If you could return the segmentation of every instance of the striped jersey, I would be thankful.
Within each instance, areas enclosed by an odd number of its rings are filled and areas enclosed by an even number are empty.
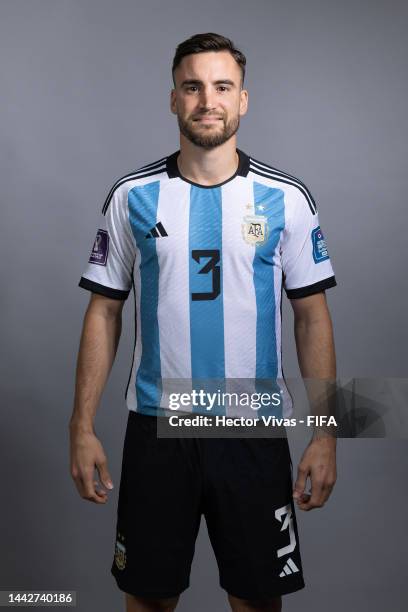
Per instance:
[[[135,345],[126,395],[128,409],[155,416],[163,405],[163,381],[170,379],[194,379],[282,379],[281,334],[281,309],[282,287],[290,299],[302,298],[334,286],[336,282],[319,220],[315,202],[310,192],[299,179],[252,158],[238,148],[239,164],[235,174],[220,184],[205,187],[181,176],[177,163],[178,151],[123,177],[114,184],[106,199],[88,263],[78,284],[85,289],[115,299],[126,300],[132,288],[135,302]],[[288,396],[282,412],[286,417],[293,410]]]

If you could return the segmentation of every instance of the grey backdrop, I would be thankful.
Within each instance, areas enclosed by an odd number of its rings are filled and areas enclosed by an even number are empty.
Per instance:
[[[335,327],[339,376],[402,377],[406,375],[407,312],[407,131],[406,110],[407,4],[394,1],[292,1],[280,2],[229,0],[118,1],[96,0],[0,0],[1,87],[2,307],[3,368],[1,428],[1,526],[0,589],[76,589],[80,612],[122,610],[122,597],[110,574],[122,446],[127,414],[123,399],[133,345],[132,300],[126,307],[121,345],[97,419],[96,430],[104,446],[116,487],[105,507],[80,500],[69,477],[67,425],[72,406],[74,370],[82,317],[90,294],[76,287],[92,244],[103,200],[114,179],[179,148],[177,125],[168,108],[171,58],[177,43],[196,32],[215,31],[231,37],[246,54],[250,110],[241,125],[238,143],[245,152],[302,178],[316,198],[339,286],[327,292]],[[309,513],[297,512],[307,588],[285,598],[285,610],[403,612],[408,604],[406,587],[407,441],[340,440],[338,447],[338,483],[326,507]],[[180,611],[226,611],[225,595],[218,586],[217,568],[203,521],[197,544],[190,589],[181,597]],[[284,301],[285,374],[297,376],[290,305]],[[304,448],[295,444],[292,451],[295,464]]]

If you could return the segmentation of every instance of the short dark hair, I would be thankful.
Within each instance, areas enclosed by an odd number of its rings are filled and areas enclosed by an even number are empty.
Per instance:
[[[174,86],[175,82],[174,74],[175,70],[185,56],[196,53],[200,53],[208,51],[221,51],[225,50],[229,51],[241,68],[242,82],[243,86],[245,74],[246,58],[244,54],[234,46],[232,40],[216,33],[203,33],[194,35],[182,42],[177,46],[172,66],[172,75]]]

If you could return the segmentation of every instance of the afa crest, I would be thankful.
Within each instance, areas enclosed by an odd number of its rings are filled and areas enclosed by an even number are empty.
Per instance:
[[[268,225],[266,216],[258,215],[248,215],[243,218],[242,229],[242,234],[245,241],[246,242],[251,245],[259,245],[263,244],[267,241],[268,235]]]
[[[118,534],[118,538],[115,545],[115,549],[114,560],[116,565],[119,570],[123,570],[126,565],[126,549],[123,543],[118,540],[124,541],[124,537]]]

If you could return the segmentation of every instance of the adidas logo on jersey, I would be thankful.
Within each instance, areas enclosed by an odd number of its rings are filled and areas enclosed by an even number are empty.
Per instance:
[[[284,567],[283,566],[283,570],[279,575],[279,577],[284,577],[293,573],[299,572],[300,570],[299,569],[290,557],[289,557]]]
[[[168,236],[168,235],[164,227],[161,222],[159,222],[146,234],[145,238],[149,239],[150,238],[155,238],[164,237]]]

